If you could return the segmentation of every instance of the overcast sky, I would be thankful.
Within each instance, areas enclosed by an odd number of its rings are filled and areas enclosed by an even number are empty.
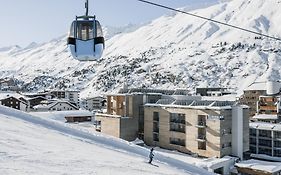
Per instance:
[[[0,7],[0,47],[15,45],[25,46],[32,42],[45,42],[57,37],[61,36],[67,33],[69,29],[69,26],[76,15],[81,15],[85,14],[84,5],[85,0],[7,0],[1,2]],[[130,23],[135,24],[147,22],[165,14],[169,14],[169,11],[141,3],[136,0],[90,0],[90,14],[95,14],[102,25],[117,26],[122,26]],[[205,3],[215,2],[219,0],[151,0],[151,1],[176,8]]]

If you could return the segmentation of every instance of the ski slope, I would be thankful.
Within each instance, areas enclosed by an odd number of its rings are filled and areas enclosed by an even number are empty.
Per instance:
[[[60,123],[46,120],[28,114],[23,112],[0,106],[0,174],[52,174],[100,174],[104,175],[109,174],[142,174],[146,175],[155,174],[163,175],[200,174],[206,175],[211,174],[205,170],[172,158],[166,157],[160,154],[156,154],[155,162],[159,167],[152,166],[146,163],[149,150],[143,148],[122,140],[103,135],[99,133],[93,134],[82,131],[78,129],[72,128]]]

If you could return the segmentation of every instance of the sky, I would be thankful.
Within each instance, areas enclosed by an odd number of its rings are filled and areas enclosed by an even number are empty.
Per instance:
[[[1,23],[0,28],[0,47],[15,45],[18,45],[24,47],[33,42],[42,43],[64,35],[68,32],[70,24],[74,19],[76,15],[82,15],[85,13],[84,4],[85,0],[9,0],[7,1],[2,1],[0,7],[0,19]],[[127,24],[136,24],[148,22],[161,16],[170,13],[168,10],[159,8],[142,3],[135,0],[89,0],[90,4],[89,14],[95,14],[103,26],[123,26]],[[195,5],[205,3],[211,3],[219,0],[150,0],[150,1],[176,8]]]

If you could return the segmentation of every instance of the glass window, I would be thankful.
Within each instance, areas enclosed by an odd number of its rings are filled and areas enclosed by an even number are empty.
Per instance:
[[[94,38],[93,23],[92,21],[79,21],[77,24],[77,39],[83,40],[87,40],[92,39]]]
[[[74,34],[74,28],[76,24],[76,21],[75,21],[71,24],[70,33],[69,31],[69,36],[70,38],[74,38],[75,37]]]
[[[103,35],[102,28],[99,22],[100,21],[96,21],[96,37],[103,37]]]

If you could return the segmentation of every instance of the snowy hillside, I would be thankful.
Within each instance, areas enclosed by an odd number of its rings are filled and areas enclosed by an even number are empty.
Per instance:
[[[243,89],[255,81],[263,81],[267,79],[280,80],[281,56],[280,42],[268,39],[195,18],[182,14],[171,14],[159,18],[129,33],[122,33],[107,40],[106,45],[106,51],[101,61],[97,62],[80,63],[72,59],[66,46],[66,38],[62,37],[44,44],[36,45],[23,49],[16,47],[0,49],[0,78],[11,76],[22,81],[22,88],[29,91],[52,87],[83,89],[82,96],[91,96],[95,93],[101,93],[111,91],[115,91],[127,81],[129,87],[185,88],[192,90],[197,86],[221,86],[234,88],[235,91]],[[222,3],[203,9],[198,9],[190,12],[217,20],[281,38],[281,27],[279,23],[281,16],[280,12],[281,4],[280,0],[235,0],[228,2]]]
[[[125,141],[96,133],[91,134],[84,131],[72,128],[66,125],[38,118],[22,112],[13,109],[0,106],[0,120],[1,128],[0,143],[1,147],[0,154],[0,174],[10,175],[17,174],[25,175],[40,174],[44,175],[53,174],[100,174],[104,175],[115,174],[136,174],[149,175],[153,174],[162,175],[170,175],[193,174],[198,175],[203,174],[205,175],[212,174],[204,170],[175,159],[156,154],[154,162],[158,167],[146,163],[149,150],[129,143]]]

